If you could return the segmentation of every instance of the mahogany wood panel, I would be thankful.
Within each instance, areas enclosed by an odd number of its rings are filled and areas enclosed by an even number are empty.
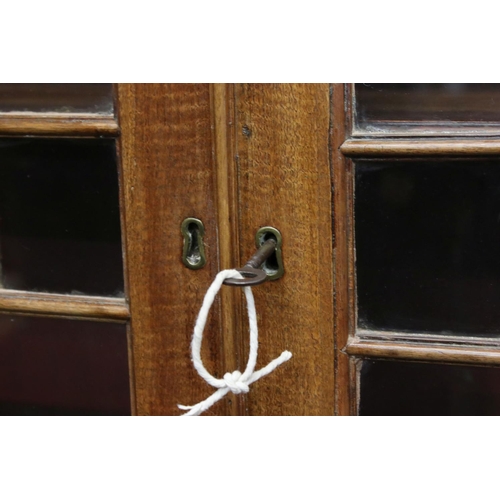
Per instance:
[[[446,140],[434,139],[414,139],[410,140],[390,139],[350,139],[344,142],[340,149],[344,155],[352,157],[383,157],[430,156],[498,156],[500,153],[500,140],[496,139],[468,139],[456,138]]]
[[[259,346],[258,367],[262,367],[287,349],[293,353],[292,359],[253,385],[247,397],[246,412],[250,415],[331,415],[334,411],[333,282],[331,202],[331,179],[329,161],[329,85],[242,84],[236,86],[235,98],[236,114],[235,128],[239,191],[240,263],[255,252],[254,234],[262,226],[270,225],[279,229],[283,237],[284,278],[254,287],[259,324]],[[248,328],[245,320],[240,335],[246,354],[248,347]]]
[[[9,135],[56,136],[62,137],[67,136],[73,137],[78,136],[100,137],[105,136],[115,136],[119,135],[119,129],[118,124],[114,117],[110,116],[109,117],[96,115],[73,115],[65,113],[53,113],[49,114],[37,113],[26,113],[20,114],[4,113],[0,113],[0,135]]]
[[[128,306],[125,299],[100,297],[55,294],[9,290],[0,290],[0,312],[30,313],[55,316],[75,317],[108,320],[125,320],[129,318],[129,313]]]
[[[126,84],[118,86],[121,134],[121,158],[128,288],[131,316],[131,330],[137,415],[179,415],[177,404],[196,404],[214,391],[195,372],[190,359],[190,342],[194,322],[206,290],[218,270],[216,227],[216,188],[212,144],[212,121],[209,85],[187,84]],[[181,262],[182,242],[180,227],[185,217],[198,217],[204,222],[207,264],[203,269],[195,271],[185,268]],[[202,355],[206,368],[216,376],[222,376],[223,341],[220,329],[218,300],[214,306],[206,330]],[[213,407],[207,414],[224,414],[228,412],[228,402],[224,401]]]

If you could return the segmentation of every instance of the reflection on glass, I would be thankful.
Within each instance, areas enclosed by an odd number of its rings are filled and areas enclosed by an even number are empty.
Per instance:
[[[107,114],[113,115],[113,96],[111,84],[45,84],[0,84],[0,112],[49,112]]]
[[[472,128],[482,127],[494,122],[500,122],[500,84],[435,83],[429,84],[355,84],[355,125],[358,130],[377,133],[404,133],[404,127],[419,129],[418,133],[432,133],[432,127],[451,127],[460,125],[463,132],[464,123],[470,123]]]
[[[118,193],[118,178],[114,140],[28,139],[0,139],[0,231],[1,283],[4,288],[21,290],[113,296],[123,296],[123,276]]]
[[[499,336],[500,329],[500,161],[366,161],[356,163],[355,212],[356,259],[358,310],[358,327],[374,329]]]
[[[363,361],[360,378],[360,395],[359,414],[377,416],[409,416],[500,415],[500,368],[478,367],[387,361],[370,361]]]
[[[0,315],[0,415],[131,415],[126,328],[123,324],[36,317]]]

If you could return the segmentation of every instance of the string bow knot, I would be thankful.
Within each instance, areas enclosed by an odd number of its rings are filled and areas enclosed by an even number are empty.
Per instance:
[[[223,378],[227,386],[232,393],[236,394],[245,393],[249,393],[249,385],[242,380],[242,373],[237,370],[231,373],[226,373]]]
[[[281,355],[272,361],[262,369],[255,371],[258,347],[258,335],[257,318],[253,294],[250,287],[243,288],[247,303],[250,331],[250,348],[248,361],[244,373],[237,371],[226,373],[222,379],[215,378],[205,368],[201,359],[201,347],[203,332],[211,306],[225,279],[230,278],[237,278],[242,279],[243,277],[236,269],[220,271],[206,293],[206,294],[195,324],[191,345],[193,365],[198,373],[203,379],[217,390],[205,400],[193,406],[178,405],[179,409],[188,410],[183,416],[197,416],[205,411],[231,391],[235,394],[248,393],[251,384],[271,372],[280,365],[290,359],[293,355],[288,351],[283,351]]]

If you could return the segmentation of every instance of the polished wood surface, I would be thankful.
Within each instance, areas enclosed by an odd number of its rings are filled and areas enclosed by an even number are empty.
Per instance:
[[[458,347],[442,345],[422,345],[392,342],[368,342],[355,339],[351,340],[346,348],[347,353],[354,356],[378,358],[384,358],[427,361],[432,362],[450,362],[474,364],[495,365],[500,365],[500,348],[496,347],[485,347],[481,348],[468,346]]]
[[[416,156],[421,157],[438,157],[445,156],[449,157],[472,156],[498,156],[500,153],[500,139],[467,139],[457,138],[455,139],[436,139],[432,140],[428,139],[410,139],[406,140],[396,139],[350,139],[346,141],[341,145],[340,150],[344,155],[351,157],[375,158]]]
[[[20,291],[4,289],[0,291],[0,312],[32,313],[41,315],[85,318],[99,320],[112,320],[125,321],[130,317],[128,305],[125,299],[119,298],[95,297]]]
[[[334,284],[334,306],[335,356],[336,361],[335,382],[335,410],[337,415],[350,415],[352,403],[352,388],[349,356],[344,351],[350,332],[354,329],[355,292],[353,246],[352,189],[353,182],[352,175],[352,166],[340,151],[340,147],[345,140],[348,119],[351,115],[345,113],[345,90],[343,84],[334,84],[332,88],[331,111],[331,142],[332,146],[330,150],[333,179],[333,211],[335,279]]]
[[[234,85],[228,84],[212,84],[210,88],[213,122],[213,136],[216,172],[217,198],[217,214],[219,257],[219,269],[228,269],[239,267],[238,257],[239,237],[237,225],[238,202],[237,179],[235,173],[234,138]],[[237,334],[238,330],[245,322],[241,319],[243,315],[241,290],[236,290],[232,287],[225,286],[220,290],[221,306],[221,325],[224,332],[224,357],[222,361],[224,368],[224,372],[231,372],[239,368],[243,368],[245,361],[241,359],[241,338]],[[231,415],[242,415],[244,398],[229,393],[226,397]]]
[[[254,251],[254,235],[261,226],[272,225],[283,233],[284,278],[255,287],[260,336],[258,368],[288,349],[294,358],[252,386],[248,396],[229,396],[212,408],[207,414],[252,415],[355,415],[359,390],[356,369],[362,358],[384,358],[476,364],[500,364],[500,353],[494,342],[474,345],[466,340],[460,345],[427,338],[420,343],[404,338],[384,339],[371,332],[356,332],[356,317],[353,158],[461,156],[486,156],[500,153],[498,139],[461,138],[437,139],[348,139],[352,119],[348,87],[337,85],[214,84],[210,85],[119,85],[125,247],[131,315],[131,339],[137,414],[178,414],[176,403],[195,404],[213,391],[196,375],[189,358],[191,330],[205,290],[219,269],[241,265]],[[241,289],[223,288],[208,327],[203,357],[209,370],[216,376],[245,366],[248,349],[248,325]],[[207,265],[202,271],[189,271],[180,264],[181,239],[177,230],[186,216],[199,216],[206,226]]]
[[[428,138],[349,138],[352,120],[349,86],[314,84],[303,85],[267,84],[123,84],[117,85],[119,121],[110,116],[27,113],[0,113],[0,135],[119,137],[121,198],[127,299],[0,290],[0,313],[30,314],[123,322],[128,321],[133,412],[139,415],[178,415],[177,403],[194,404],[209,396],[214,390],[198,377],[190,359],[190,343],[193,325],[204,295],[218,270],[242,265],[255,250],[254,235],[261,226],[270,225],[282,231],[285,277],[254,288],[259,322],[259,369],[287,349],[293,353],[292,359],[253,385],[248,396],[229,395],[210,409],[207,415],[346,415],[356,413],[358,391],[357,366],[364,357],[500,366],[500,347],[497,339],[445,338],[401,332],[381,332],[356,329],[356,315],[353,164],[355,158],[436,157],[480,157],[500,155],[500,139],[466,137]],[[215,377],[246,365],[248,350],[248,321],[241,289],[224,286],[214,305],[205,334],[203,360]],[[182,240],[180,226],[185,217],[199,217],[205,225],[207,265],[197,272],[187,269],[181,263]]]
[[[78,114],[74,115],[67,113],[22,113],[18,114],[10,113],[0,113],[0,135],[9,136],[20,136],[24,135],[39,136],[80,137],[90,137],[119,136],[119,130],[118,124],[114,117],[110,116],[96,115],[86,115]]]
[[[252,386],[245,405],[245,413],[249,415],[332,415],[334,411],[333,286],[331,199],[331,179],[328,153],[330,117],[328,85],[241,84],[236,86],[235,103],[236,111],[235,132],[239,201],[240,263],[251,256],[255,248],[255,233],[261,226],[273,226],[281,231],[283,238],[283,255],[285,274],[280,280],[268,282],[254,289],[259,322],[259,348],[258,367],[264,366],[286,349],[293,353],[292,359]],[[245,360],[248,347],[248,326],[241,333]]]
[[[121,149],[122,177],[128,290],[131,314],[131,331],[136,411],[138,415],[177,415],[181,413],[176,404],[196,404],[214,391],[195,372],[190,359],[190,342],[195,319],[206,291],[218,269],[218,252],[216,220],[216,181],[212,149],[212,119],[209,85],[187,84],[124,84],[118,86],[120,125],[122,130]],[[184,267],[181,261],[182,241],[180,226],[185,217],[197,217],[204,222],[207,264],[203,269],[194,271]],[[206,367],[214,376],[222,376],[224,345],[220,327],[219,300],[214,305],[207,327],[202,355]],[[207,414],[227,414],[229,404],[227,400],[213,407]]]

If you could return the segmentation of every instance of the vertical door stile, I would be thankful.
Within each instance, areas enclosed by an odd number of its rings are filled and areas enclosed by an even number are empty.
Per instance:
[[[211,100],[213,119],[213,135],[216,175],[217,197],[217,219],[219,254],[219,270],[238,267],[240,259],[238,225],[239,219],[237,172],[234,154],[235,147],[234,124],[234,84],[211,84]],[[246,360],[241,358],[242,343],[246,334],[245,325],[242,320],[243,305],[241,291],[232,287],[223,286],[220,292],[220,308],[222,332],[222,350],[224,372],[231,372],[237,369],[243,371]],[[220,405],[226,405],[228,415],[243,415],[246,397],[242,395],[236,396],[230,392]]]
[[[213,154],[211,98],[209,84],[119,84],[118,92],[121,138],[121,154],[127,277],[131,319],[130,323],[133,348],[133,372],[137,415],[180,415],[177,404],[192,405],[206,398],[212,389],[196,374],[190,358],[190,345],[194,323],[206,291],[218,270],[216,175]],[[182,262],[183,239],[181,233],[181,222],[188,217],[197,217],[204,223],[207,265],[199,270],[187,269]],[[214,308],[209,319],[202,355],[206,368],[216,376],[224,375],[220,349],[222,339],[219,311]],[[207,414],[225,414],[223,405],[215,405]]]
[[[242,251],[253,248],[255,233],[262,226],[275,226],[283,235],[283,257],[285,272],[283,278],[257,286],[254,290],[259,322],[259,367],[266,364],[286,349],[293,353],[292,359],[267,377],[253,385],[248,395],[248,414],[253,415],[332,415],[334,411],[333,279],[332,223],[331,214],[332,202],[329,148],[330,144],[330,86],[326,84],[238,84],[236,88],[237,118],[236,124],[240,220],[239,227]]]
[[[349,357],[345,352],[349,335],[354,324],[352,304],[355,300],[354,291],[352,239],[350,192],[351,175],[348,166],[348,161],[341,152],[340,148],[346,139],[347,119],[351,118],[346,112],[346,84],[333,84],[332,89],[332,96],[331,159],[334,197],[333,210],[334,243],[335,281],[335,304],[334,313],[335,337],[336,381],[335,399],[336,415],[348,415],[352,413],[352,401],[357,398],[350,392],[351,384],[350,366]]]

